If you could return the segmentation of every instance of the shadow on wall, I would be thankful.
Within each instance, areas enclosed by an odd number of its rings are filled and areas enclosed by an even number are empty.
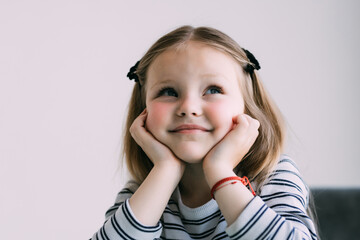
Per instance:
[[[360,188],[343,189],[341,188],[312,188],[311,190],[315,204],[315,206],[318,222],[319,235],[322,240],[349,240],[360,239]]]

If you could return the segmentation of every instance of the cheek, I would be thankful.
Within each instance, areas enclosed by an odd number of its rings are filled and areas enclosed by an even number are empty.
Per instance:
[[[160,103],[152,103],[147,106],[147,110],[148,114],[146,121],[146,126],[149,131],[152,132],[156,131],[158,129],[165,124],[167,116],[169,113],[169,108],[166,104]]]
[[[211,104],[207,110],[208,117],[212,122],[215,128],[216,127],[224,129],[228,131],[232,126],[233,125],[232,118],[242,113],[243,113],[243,111],[241,107],[228,102],[219,102],[221,103],[217,103]]]

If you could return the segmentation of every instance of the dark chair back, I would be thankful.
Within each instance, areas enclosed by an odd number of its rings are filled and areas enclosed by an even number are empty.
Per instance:
[[[360,239],[360,188],[347,189],[313,188],[311,190],[313,197],[318,222],[319,234],[322,240],[348,240]]]

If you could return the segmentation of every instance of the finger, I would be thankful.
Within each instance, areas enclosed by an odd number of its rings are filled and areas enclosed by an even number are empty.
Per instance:
[[[246,114],[244,114],[248,121],[250,126],[254,128],[254,129],[258,129],[260,127],[260,123],[257,119],[253,118],[250,116]]]
[[[143,111],[134,121],[129,130],[132,136],[139,146],[143,147],[144,143],[145,142],[150,140],[151,139],[151,135],[150,134],[145,128],[145,123],[147,116],[147,115],[146,111]]]
[[[147,114],[147,109],[145,108],[140,115]]]
[[[235,129],[239,131],[245,131],[249,126],[249,121],[246,117],[245,114],[241,114],[236,116],[233,118],[233,128],[231,129],[235,130]]]
[[[248,135],[249,146],[253,145],[257,138],[259,134],[259,132],[260,122],[256,119],[255,119],[248,115],[246,115],[246,119],[247,118],[249,122]]]
[[[238,124],[242,121],[244,121],[243,115],[246,115],[244,114],[241,114],[234,116],[232,120],[234,124]]]
[[[238,141],[240,143],[238,144],[242,143],[245,145],[252,144],[256,139],[259,133],[258,130],[260,123],[255,119],[246,114],[240,114],[233,119],[236,125],[229,134],[230,135],[234,135],[234,141]]]

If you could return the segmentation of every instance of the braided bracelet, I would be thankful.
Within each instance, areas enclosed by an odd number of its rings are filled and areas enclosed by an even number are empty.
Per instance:
[[[239,181],[244,184],[244,185],[249,187],[253,195],[256,196],[256,195],[247,177],[245,176],[242,178],[241,178],[237,176],[232,176],[234,177],[228,177],[223,179],[219,181],[212,187],[211,191],[211,195],[214,200],[214,193],[218,190],[228,185],[237,183]],[[226,183],[228,183],[227,184],[223,184]],[[231,182],[229,183],[226,182]]]

